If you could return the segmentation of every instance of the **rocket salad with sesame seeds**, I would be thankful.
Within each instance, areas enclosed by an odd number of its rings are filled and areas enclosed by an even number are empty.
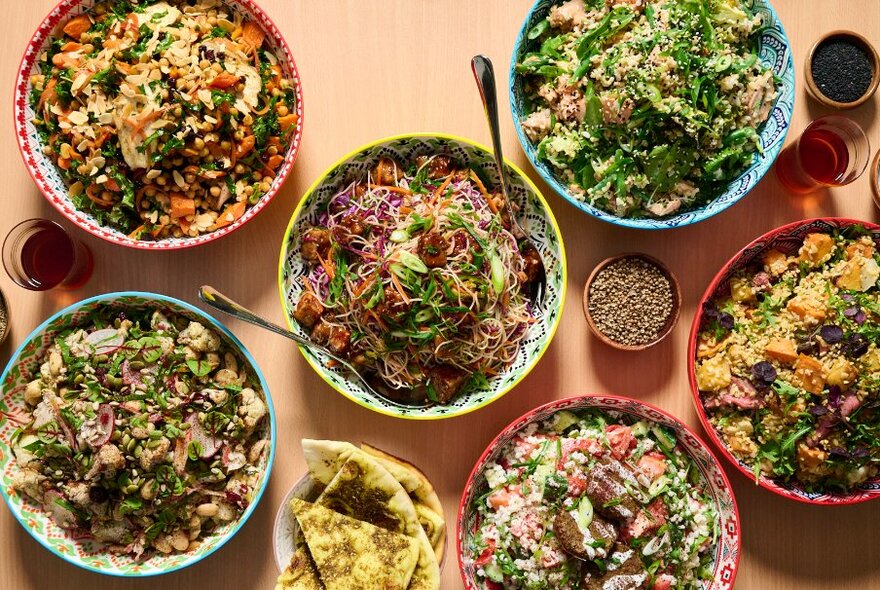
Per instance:
[[[265,47],[265,34],[258,24],[246,19],[219,0],[126,0],[99,3],[90,11],[69,19],[38,62],[39,72],[31,76],[31,104],[44,153],[53,159],[69,188],[69,198],[77,208],[90,214],[99,222],[139,240],[195,237],[233,224],[269,190],[280,169],[297,124],[295,88],[284,75],[275,55]]]
[[[215,332],[200,323],[154,311],[125,316],[93,317],[90,325],[61,332],[46,353],[37,378],[27,385],[24,395],[29,414],[11,438],[17,465],[12,488],[43,506],[59,527],[106,544],[110,551],[138,556],[155,551],[167,553],[188,551],[220,525],[239,518],[253,498],[261,460],[269,448],[266,402],[258,383],[245,363]]]
[[[478,578],[488,590],[514,589],[597,590],[612,588],[695,589],[714,575],[712,569],[719,532],[719,517],[707,484],[693,459],[679,446],[672,430],[609,411],[585,410],[573,412],[564,409],[542,422],[525,426],[483,472],[490,491],[473,501],[478,516],[473,545],[465,550]]]
[[[752,11],[752,0],[568,0],[552,7],[548,16],[527,33],[529,47],[516,65],[527,99],[526,116],[521,122],[522,131],[535,144],[537,159],[549,163],[576,198],[620,217],[664,217],[709,202],[743,172],[761,146],[758,129],[766,121],[777,96],[773,74],[758,58],[762,19]]]

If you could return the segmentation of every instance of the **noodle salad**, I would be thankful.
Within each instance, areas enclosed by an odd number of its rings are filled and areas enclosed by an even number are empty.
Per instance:
[[[293,317],[310,332],[312,339],[374,377],[377,386],[393,401],[417,404],[449,402],[467,390],[481,387],[513,362],[535,316],[527,293],[540,279],[545,269],[536,250],[521,248],[511,229],[501,196],[490,193],[474,170],[459,169],[449,156],[420,157],[408,171],[389,158],[381,158],[370,174],[344,188],[331,198],[316,224],[302,234],[301,256],[311,264]]]

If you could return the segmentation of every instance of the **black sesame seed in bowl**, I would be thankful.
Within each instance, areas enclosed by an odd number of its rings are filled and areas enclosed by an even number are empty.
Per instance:
[[[811,96],[825,106],[838,109],[848,109],[856,107],[867,101],[875,92],[880,82],[880,60],[876,51],[867,38],[853,31],[837,30],[827,33],[817,40],[807,56],[805,67],[805,79],[807,88]]]
[[[657,344],[671,332],[678,320],[681,302],[681,295],[677,280],[663,263],[648,255],[628,253],[609,258],[598,264],[587,280],[584,291],[583,304],[585,316],[592,331],[600,340],[615,348],[623,350],[642,350]]]

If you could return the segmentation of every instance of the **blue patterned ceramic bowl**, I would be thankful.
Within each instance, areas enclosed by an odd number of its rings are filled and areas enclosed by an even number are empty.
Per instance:
[[[527,38],[528,32],[548,15],[550,10],[560,0],[537,0],[527,17],[516,41],[510,67],[510,97],[515,127],[524,151],[532,164],[546,183],[557,193],[579,209],[601,220],[617,225],[640,229],[666,229],[684,226],[712,217],[736,203],[755,187],[772,165],[782,148],[791,121],[795,98],[795,72],[790,44],[780,19],[768,0],[753,0],[755,10],[763,16],[766,27],[761,38],[760,58],[773,72],[779,80],[777,102],[759,133],[764,153],[755,155],[749,168],[737,179],[730,183],[725,191],[715,199],[702,207],[659,219],[636,219],[619,217],[591,205],[572,195],[549,164],[537,158],[536,146],[523,132],[520,123],[527,115],[523,76],[516,72],[515,67],[525,53],[533,49],[536,42]]]
[[[520,169],[507,161],[507,174],[511,199],[520,206],[520,218],[542,256],[547,272],[547,286],[542,306],[535,311],[536,321],[530,328],[512,365],[489,381],[488,387],[459,396],[450,404],[424,407],[404,406],[374,395],[364,389],[358,380],[339,367],[330,368],[324,355],[303,347],[299,348],[309,364],[329,385],[349,399],[376,412],[401,418],[426,420],[448,418],[476,410],[498,399],[514,387],[532,370],[549,346],[558,326],[564,302],[566,286],[566,259],[561,234],[550,208],[538,189]],[[323,206],[340,190],[353,180],[370,170],[381,156],[391,157],[405,166],[411,165],[419,155],[448,154],[462,165],[481,170],[493,186],[497,186],[497,173],[490,149],[463,138],[439,133],[402,135],[378,140],[343,157],[321,176],[304,195],[292,217],[283,241],[279,265],[279,287],[283,307],[290,329],[305,338],[309,334],[294,320],[292,314],[303,290],[302,278],[309,270],[309,264],[300,256],[301,236],[306,229],[315,224]]]
[[[2,393],[0,397],[0,490],[13,515],[29,534],[48,550],[69,563],[101,574],[126,577],[145,577],[173,572],[197,563],[220,548],[238,532],[255,510],[268,484],[276,449],[276,426],[274,410],[266,381],[254,359],[239,340],[224,326],[202,311],[182,301],[161,295],[142,292],[121,292],[92,297],[57,312],[27,336],[11,358],[0,378]],[[165,555],[157,552],[144,559],[111,553],[100,543],[90,538],[78,538],[55,523],[43,507],[25,499],[12,489],[12,478],[18,468],[16,459],[10,447],[10,438],[19,425],[15,418],[25,413],[24,391],[35,372],[39,372],[45,350],[54,343],[54,336],[61,331],[88,321],[93,313],[126,311],[143,309],[160,310],[203,323],[213,329],[231,349],[237,351],[252,373],[258,378],[265,397],[269,418],[265,426],[270,443],[269,452],[264,454],[260,466],[261,477],[254,487],[254,496],[239,519],[225,524],[203,538],[197,548],[181,553]]]

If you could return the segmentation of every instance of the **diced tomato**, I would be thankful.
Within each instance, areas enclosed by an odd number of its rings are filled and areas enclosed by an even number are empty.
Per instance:
[[[586,488],[587,482],[584,477],[578,475],[574,475],[568,477],[568,495],[575,497],[580,497],[584,492]]]
[[[491,580],[486,580],[484,583],[486,590],[503,590],[503,586],[500,584]]]
[[[641,510],[628,522],[622,528],[621,535],[624,541],[643,537],[654,532],[666,523],[667,515],[666,507],[661,498],[657,498],[645,509]]]
[[[600,443],[593,439],[585,439],[565,440],[562,445],[562,455],[557,462],[557,469],[562,470],[570,455],[575,452],[581,452],[587,454],[599,455],[602,451],[602,447]]]
[[[629,426],[621,425],[611,425],[606,427],[606,435],[608,439],[612,454],[615,458],[619,460],[628,456],[630,451],[635,447],[636,441]]]
[[[656,578],[652,586],[651,585],[651,590],[669,590],[675,578],[668,574],[662,574]]]
[[[513,498],[520,495],[519,490],[512,491],[508,488],[495,492],[489,496],[487,500],[489,505],[495,510],[497,510],[501,507],[508,506],[511,502]]]
[[[496,548],[496,541],[493,539],[489,539],[487,546],[480,554],[474,562],[475,567],[479,567],[484,566],[490,562]]]
[[[655,451],[651,451],[640,458],[638,465],[641,470],[653,481],[665,473],[666,469],[666,460],[664,455]]]

